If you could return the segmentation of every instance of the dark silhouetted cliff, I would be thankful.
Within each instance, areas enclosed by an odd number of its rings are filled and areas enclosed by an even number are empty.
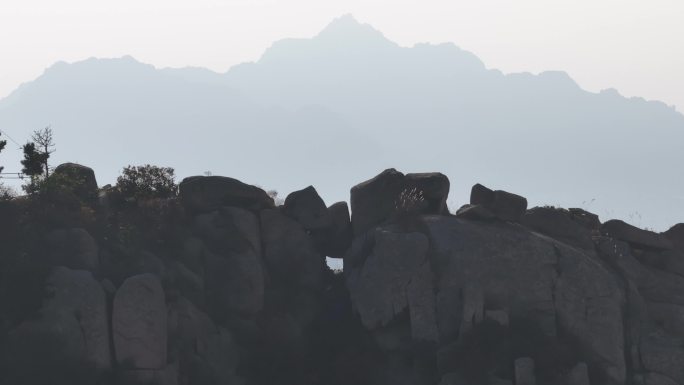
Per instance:
[[[469,205],[447,208],[449,190],[467,188],[438,173],[404,174],[391,168],[351,189],[350,201],[326,206],[313,186],[291,193],[280,206],[262,189],[225,176],[193,177],[181,181],[177,195],[163,196],[124,194],[111,185],[98,189],[93,171],[86,167],[68,163],[57,168],[43,192],[0,202],[0,384],[314,385],[403,384],[420,385],[567,384],[571,385],[684,384],[684,226],[678,224],[665,233],[650,232],[616,220],[601,223],[596,215],[580,209],[537,207],[529,209],[525,197],[477,184],[471,188]],[[326,257],[343,259],[344,271],[331,271],[324,261]]]

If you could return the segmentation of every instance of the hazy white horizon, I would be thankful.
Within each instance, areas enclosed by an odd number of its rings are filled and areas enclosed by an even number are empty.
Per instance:
[[[280,1],[272,0],[122,0],[104,3],[81,0],[3,0],[0,6],[0,99],[23,83],[34,79],[56,61],[74,62],[91,57],[116,57],[131,55],[140,61],[160,67],[198,66],[222,72],[239,63],[257,60],[273,42],[285,38],[314,36],[336,17],[351,13],[359,22],[369,23],[403,47],[422,42],[438,43],[452,42],[482,59],[488,68],[496,68],[506,72],[542,72],[548,70],[565,70],[584,89],[595,92],[613,87],[626,96],[639,96],[651,100],[659,100],[684,111],[684,3],[677,0],[655,0],[647,2],[631,0],[590,0],[558,1],[538,0],[424,1],[352,0],[341,1],[299,0]]]

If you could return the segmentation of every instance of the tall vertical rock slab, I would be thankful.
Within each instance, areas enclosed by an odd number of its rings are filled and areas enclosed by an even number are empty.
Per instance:
[[[143,274],[128,278],[121,286],[117,292],[113,304],[112,327],[116,359],[119,365],[129,369],[161,369],[166,366],[167,344],[167,313],[165,301],[165,295],[161,283],[157,277],[151,274]]]
[[[427,238],[422,233],[396,233],[385,230],[377,230],[375,234],[375,246],[372,253],[361,267],[349,273],[347,283],[353,305],[359,313],[364,326],[371,330],[386,325],[408,307],[410,316],[412,339],[433,341],[437,340],[437,329],[435,315],[435,301],[431,270],[427,256],[429,244]]]

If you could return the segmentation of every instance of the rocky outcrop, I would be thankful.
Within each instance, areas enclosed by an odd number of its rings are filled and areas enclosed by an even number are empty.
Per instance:
[[[68,223],[42,221],[31,227],[30,205],[20,201],[4,203],[0,228],[10,231],[0,255],[0,384],[98,384],[231,385],[235,384],[332,385],[448,385],[684,385],[684,257],[681,224],[659,235],[618,221],[600,222],[598,216],[578,208],[536,207],[528,210],[525,197],[476,185],[471,190],[471,201],[452,215],[446,206],[450,183],[443,174],[404,174],[391,168],[351,189],[351,216],[346,201],[327,206],[313,186],[291,193],[278,208],[264,190],[226,177],[190,177],[181,183],[179,197],[116,204],[85,202],[81,211],[69,206],[69,213],[85,212],[93,215],[71,216]],[[327,257],[342,258],[344,271],[332,272],[325,263]],[[37,238],[23,245],[12,240]]]
[[[449,190],[449,182],[445,175],[439,173],[421,174],[404,174],[393,169],[388,169],[371,179],[355,186],[351,190],[351,204],[353,233],[357,236],[404,213],[419,214],[447,214],[446,200]]]

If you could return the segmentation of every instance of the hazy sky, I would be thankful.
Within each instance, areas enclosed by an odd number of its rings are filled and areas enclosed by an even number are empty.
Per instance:
[[[351,12],[359,21],[372,24],[389,38],[407,47],[419,42],[453,42],[480,57],[488,67],[501,69],[505,72],[565,70],[585,89],[596,91],[606,88],[617,88],[622,94],[661,100],[684,111],[684,1],[676,0],[326,0],[0,0],[0,97],[5,96],[23,82],[34,79],[48,66],[59,59],[70,62],[92,57],[116,57],[130,54],[139,60],[159,67],[200,66],[223,72],[236,63],[256,60],[273,41],[287,37],[312,37],[336,17]]]

